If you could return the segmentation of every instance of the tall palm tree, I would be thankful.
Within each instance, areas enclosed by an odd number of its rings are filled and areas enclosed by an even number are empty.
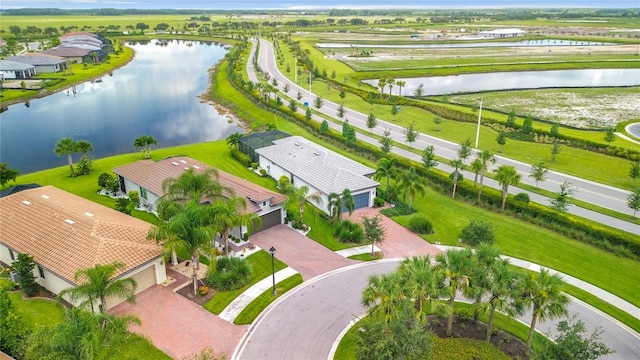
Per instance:
[[[479,174],[482,170],[483,165],[480,159],[476,158],[470,164],[470,168],[474,173],[474,188],[478,182],[478,178]]]
[[[399,87],[399,95],[402,96],[402,86],[403,88],[406,84],[406,82],[401,80],[397,80],[399,81],[396,81],[396,85],[400,86]]]
[[[137,150],[139,147],[143,152],[145,160],[146,159],[150,158],[151,145],[158,145],[157,139],[154,137],[150,135],[143,135],[141,136],[140,136],[134,140],[134,150]]]
[[[377,167],[374,174],[374,180],[378,180],[385,176],[386,180],[386,189],[388,189],[390,182],[390,178],[396,174],[396,169],[395,167],[397,163],[397,158],[381,158],[378,163]]]
[[[369,307],[375,306],[371,310],[373,316],[381,316],[387,323],[392,317],[394,312],[406,298],[403,294],[403,290],[401,284],[400,275],[396,272],[386,274],[382,274],[370,275],[367,287],[363,290],[362,297],[362,305]]]
[[[452,199],[456,197],[455,196],[457,188],[459,176],[459,172],[460,168],[464,165],[461,159],[454,159],[456,160],[451,160],[450,165],[450,166],[454,167],[454,171],[452,175],[453,185]]]
[[[378,80],[378,86],[380,89],[380,94],[382,97],[387,81],[386,83],[386,79],[382,78]]]
[[[226,138],[226,141],[227,145],[234,147],[236,149],[238,149],[240,140],[243,136],[244,135],[238,132],[236,132],[231,134]]]
[[[113,296],[125,299],[129,303],[135,303],[135,289],[138,287],[136,281],[132,278],[114,279],[116,273],[125,268],[125,264],[121,262],[114,262],[106,265],[97,264],[93,268],[79,269],[74,275],[74,280],[78,285],[75,287],[65,289],[59,293],[58,297],[68,296],[71,302],[82,301],[79,307],[87,307],[94,311],[94,303],[98,301],[99,313],[105,313],[107,308],[107,297]]]
[[[487,290],[489,297],[486,304],[489,308],[489,318],[487,324],[485,341],[489,342],[493,331],[493,323],[496,310],[512,316],[523,313],[518,307],[514,306],[514,300],[519,296],[518,285],[520,278],[518,273],[514,272],[508,267],[509,263],[507,259],[496,262],[489,268],[490,276],[490,280],[487,284]]]
[[[250,233],[254,225],[259,227],[261,224],[261,219],[257,214],[245,212],[246,208],[246,200],[242,197],[237,196],[224,201],[215,201],[211,206],[213,218],[213,223],[218,234],[224,239],[225,251],[228,255],[228,236],[230,231],[236,227],[246,227],[248,233]]]
[[[212,241],[218,230],[215,221],[215,214],[212,206],[203,206],[196,200],[192,200],[187,202],[184,206],[176,207],[172,215],[164,221],[159,221],[157,225],[152,227],[147,236],[149,239],[153,239],[162,244],[166,252],[174,253],[183,250],[189,254],[192,267],[192,279],[194,290],[194,295],[197,291],[198,281],[199,259],[201,255],[213,259],[213,250]]]
[[[408,206],[411,208],[414,197],[416,193],[424,195],[425,191],[425,179],[418,174],[415,168],[413,166],[408,169],[400,174],[398,180],[400,184],[400,188],[406,196],[408,193],[409,199]]]
[[[219,175],[216,169],[208,168],[198,172],[194,168],[190,168],[177,178],[169,178],[164,180],[162,184],[163,195],[159,199],[158,211],[162,219],[167,220],[171,215],[171,210],[181,207],[187,202],[191,200],[198,202],[204,201],[209,202],[217,200],[230,198],[235,195],[232,189],[221,185],[218,179]],[[165,215],[163,210],[170,210]]]
[[[71,171],[71,175],[73,176],[75,175],[73,165],[72,155],[75,151],[75,143],[71,137],[63,138],[56,143],[54,151],[58,156],[67,155],[67,161]]]
[[[352,214],[355,208],[355,203],[352,195],[349,189],[344,189],[340,194],[332,193],[328,195],[328,208],[331,218],[338,221],[341,221],[342,211],[343,213],[343,207],[346,208],[350,215]]]
[[[298,210],[299,220],[303,222],[303,217],[305,205],[306,201],[311,201],[315,202],[319,206],[321,206],[323,202],[320,192],[316,192],[309,194],[309,187],[305,185],[297,188],[292,184],[288,184],[284,190],[287,195],[287,199],[284,204],[284,208],[290,208],[296,206]]]
[[[389,97],[391,97],[392,93],[392,89],[393,87],[396,83],[394,79],[387,79],[386,82],[387,87],[388,85],[389,91]]]
[[[88,141],[86,140],[82,140],[75,142],[74,147],[76,152],[80,152],[82,154],[82,158],[85,159],[87,158],[87,154],[89,151],[93,151],[94,149],[93,145]]]
[[[416,256],[403,260],[398,271],[400,275],[401,287],[407,298],[413,299],[417,317],[422,318],[434,311],[439,313],[446,312],[446,304],[439,299],[447,297],[449,293],[443,285],[445,278],[445,273],[441,267],[433,266],[429,255],[418,257]]]
[[[446,277],[445,284],[448,294],[449,308],[447,312],[447,317],[446,336],[450,337],[452,334],[452,328],[455,300],[457,293],[459,289],[464,291],[469,284],[470,273],[471,275],[473,252],[468,248],[463,249],[451,249],[437,255],[436,260],[439,265],[444,271]]]
[[[480,183],[478,195],[478,201],[480,200],[482,192],[483,186],[484,177],[489,165],[495,163],[496,161],[495,157],[492,152],[488,151],[489,150],[484,150],[478,154],[477,158],[481,163],[481,168]]]
[[[520,180],[521,176],[513,166],[507,165],[501,165],[496,171],[496,179],[502,187],[502,202],[501,209],[504,210],[505,209],[508,192],[509,185],[517,185]]]
[[[531,349],[536,324],[538,320],[553,319],[561,316],[566,315],[569,299],[566,294],[562,293],[562,288],[564,283],[561,277],[557,274],[551,275],[548,269],[543,268],[540,273],[528,273],[524,281],[524,289],[522,294],[525,304],[532,308],[532,317],[527,344]]]

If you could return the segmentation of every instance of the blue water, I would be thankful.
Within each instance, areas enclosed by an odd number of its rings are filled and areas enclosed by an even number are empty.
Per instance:
[[[44,98],[31,100],[28,107],[23,104],[15,104],[0,115],[0,162],[8,162],[11,168],[17,168],[22,174],[66,164],[66,157],[56,157],[53,150],[57,141],[64,137],[90,141],[96,150],[89,154],[97,158],[118,154],[132,152],[134,139],[141,135],[153,135],[158,141],[159,148],[221,139],[236,131],[244,132],[237,124],[231,124],[210,104],[201,102],[198,96],[206,91],[209,85],[208,69],[224,56],[226,51],[221,45],[196,42],[169,41],[163,47],[154,42],[131,45],[135,51],[134,60],[124,67],[114,71],[112,76],[104,76],[97,82],[87,82],[67,91],[58,92]]]
[[[381,44],[357,44],[335,43],[317,43],[315,47],[324,48],[349,48],[353,46],[360,48],[405,48],[409,49],[426,48],[466,48],[489,47],[524,47],[547,46],[587,46],[616,45],[612,43],[562,40],[544,39],[539,40],[532,40],[489,42],[460,43],[426,44],[409,44],[403,45]],[[471,40],[469,38],[464,40]]]

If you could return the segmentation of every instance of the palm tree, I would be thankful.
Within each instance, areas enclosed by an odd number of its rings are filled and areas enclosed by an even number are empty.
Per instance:
[[[446,276],[445,285],[448,292],[448,296],[449,308],[447,312],[447,317],[446,336],[450,337],[452,333],[452,328],[455,300],[458,289],[464,290],[469,284],[469,279],[472,267],[471,261],[473,256],[471,249],[467,248],[463,249],[451,249],[437,255],[436,260],[439,265],[443,269]]]
[[[450,166],[454,167],[454,171],[452,175],[453,185],[452,199],[453,198],[455,198],[457,187],[459,175],[459,170],[463,165],[463,163],[461,159],[454,159],[456,160],[451,160],[450,165]]]
[[[482,166],[481,168],[480,183],[478,195],[478,200],[479,202],[482,192],[483,184],[485,173],[488,169],[489,164],[491,163],[495,163],[496,161],[495,156],[490,151],[486,150],[484,150],[478,154],[478,158],[477,159],[481,161]]]
[[[395,166],[397,163],[397,158],[381,158],[378,163],[378,166],[374,174],[374,180],[378,180],[385,176],[386,180],[386,189],[388,189],[390,182],[390,178],[396,174],[396,170]]]
[[[394,79],[387,79],[386,82],[386,84],[389,88],[389,97],[391,97],[392,93],[392,89],[395,84],[396,84]]]
[[[304,185],[298,188],[297,188],[292,184],[288,184],[284,190],[288,197],[284,204],[284,208],[290,208],[297,205],[298,210],[299,220],[303,222],[303,217],[305,205],[306,201],[311,201],[315,202],[318,206],[322,205],[323,200],[320,192],[316,192],[309,194],[309,190],[308,186]]]
[[[197,291],[198,281],[199,259],[201,255],[213,259],[213,250],[212,241],[217,232],[218,228],[214,222],[215,218],[214,208],[211,206],[203,206],[196,200],[192,200],[187,202],[184,206],[178,207],[166,221],[161,221],[150,229],[147,238],[153,239],[162,244],[166,252],[174,253],[182,250],[190,255],[190,259],[192,267],[192,279],[194,290],[194,295]]]
[[[384,89],[386,85],[386,79],[382,78],[378,80],[378,86],[380,89],[380,94],[382,97]]]
[[[98,264],[91,268],[78,270],[74,275],[74,280],[78,285],[75,287],[65,289],[59,293],[58,297],[68,296],[71,302],[76,302],[82,300],[79,307],[88,307],[94,312],[94,302],[99,301],[99,313],[105,313],[107,308],[107,297],[113,297],[124,298],[128,303],[135,304],[135,291],[137,284],[133,278],[114,279],[115,275],[125,268],[125,264],[118,262],[102,265]]]
[[[475,158],[470,164],[470,168],[474,173],[474,187],[475,187],[478,181],[478,177],[480,172],[481,171],[483,166],[481,161],[479,158]]]
[[[424,196],[425,190],[425,179],[418,174],[414,166],[401,173],[398,180],[400,184],[400,188],[405,195],[409,194],[409,200],[408,205],[410,209],[416,192]]]
[[[403,260],[398,271],[401,279],[401,287],[407,298],[413,299],[418,317],[423,317],[434,311],[441,313],[446,311],[446,304],[440,300],[448,296],[448,291],[443,286],[445,278],[445,273],[441,267],[433,266],[429,255],[419,257],[413,257]]]
[[[344,189],[341,194],[334,193],[328,194],[328,208],[331,218],[339,222],[341,220],[342,212],[343,207],[346,208],[350,215],[352,214],[355,208],[355,203],[352,195],[349,189]]]
[[[392,317],[393,313],[405,299],[401,284],[400,275],[396,272],[387,274],[379,275],[371,275],[367,286],[362,293],[362,304],[367,307],[376,306],[371,309],[373,315],[382,316],[387,323]]]
[[[232,189],[221,185],[218,179],[218,171],[212,168],[207,168],[197,173],[194,168],[189,168],[177,178],[169,178],[164,180],[162,184],[163,194],[159,200],[158,210],[162,219],[166,220],[171,216],[170,212],[163,215],[161,210],[169,210],[182,206],[188,201],[192,200],[198,202],[202,201],[211,202],[217,200],[230,198],[235,195]]]
[[[73,165],[72,155],[75,150],[75,143],[72,138],[68,137],[63,138],[57,142],[54,151],[58,156],[67,155],[67,161],[69,165],[71,172],[72,177],[75,175]]]
[[[225,251],[228,255],[228,242],[229,232],[236,227],[246,227],[248,233],[250,233],[254,224],[258,227],[261,225],[261,218],[255,213],[249,213],[245,212],[246,208],[246,200],[242,197],[237,196],[225,201],[217,201],[211,205],[213,217],[213,223],[218,234],[224,239]]]
[[[397,82],[396,80],[396,85],[400,86],[399,87],[399,95],[402,96],[402,86],[403,88],[406,84],[406,82],[404,81],[398,80]]]
[[[74,147],[76,152],[80,152],[82,154],[82,158],[85,159],[87,158],[87,154],[89,151],[93,151],[94,149],[93,145],[88,141],[86,140],[82,140],[75,142]]]
[[[532,317],[527,344],[531,349],[536,324],[538,320],[552,319],[557,318],[566,314],[569,301],[569,297],[561,291],[564,283],[561,277],[557,274],[551,275],[548,269],[543,268],[539,274],[529,272],[524,281],[524,289],[522,294],[525,304],[532,307]]]
[[[490,280],[487,284],[487,290],[489,297],[486,304],[489,308],[489,319],[487,323],[486,337],[485,340],[489,343],[493,330],[493,323],[496,310],[510,315],[521,314],[521,312],[518,308],[513,306],[513,300],[519,296],[518,285],[520,277],[508,267],[509,263],[507,259],[497,262],[490,267]]]
[[[151,145],[158,145],[157,139],[155,137],[148,135],[142,135],[134,140],[134,150],[136,150],[140,147],[143,152],[145,160],[146,159],[150,158]]]
[[[509,185],[517,185],[520,180],[521,175],[517,173],[515,167],[508,165],[501,165],[496,171],[496,179],[502,187],[502,202],[501,209],[504,210],[506,205],[506,201],[508,193],[508,189]]]
[[[236,133],[233,133],[226,138],[227,145],[234,147],[236,149],[238,149],[240,139],[244,136],[240,133],[238,132],[234,132]]]

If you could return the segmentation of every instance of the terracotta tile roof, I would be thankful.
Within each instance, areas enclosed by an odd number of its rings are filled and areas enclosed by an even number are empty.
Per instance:
[[[114,210],[51,186],[25,190],[0,199],[0,242],[18,252],[31,254],[37,263],[73,284],[73,276],[77,270],[115,261],[122,261],[126,267],[117,276],[162,255],[162,247],[146,239],[150,224]]]
[[[187,157],[174,157],[155,162],[151,160],[142,160],[112,169],[116,174],[120,175],[141,186],[159,197],[163,195],[162,186],[162,182],[166,179],[179,177],[186,169],[193,168],[197,171],[201,171],[211,166]],[[236,195],[244,197],[247,201],[247,212],[260,212],[259,202],[270,200],[272,206],[283,203],[286,198],[281,194],[267,189],[246,180],[217,169],[219,176],[219,181],[222,185],[233,189]]]

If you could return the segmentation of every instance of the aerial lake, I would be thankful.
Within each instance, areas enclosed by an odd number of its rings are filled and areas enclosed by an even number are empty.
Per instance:
[[[134,139],[141,135],[153,135],[158,141],[159,148],[222,139],[234,132],[244,132],[237,123],[232,123],[207,102],[202,102],[199,96],[207,91],[209,84],[208,70],[228,52],[221,43],[175,41],[136,43],[128,44],[135,50],[135,57],[129,64],[95,81],[90,81],[40,99],[34,99],[29,102],[12,105],[0,115],[0,162],[9,163],[9,168],[16,168],[23,174],[66,164],[66,157],[59,157],[53,152],[55,145],[61,138],[71,137],[75,140],[89,140],[96,150],[89,154],[96,158],[132,152]],[[80,158],[76,153],[75,160]]]
[[[581,87],[599,87],[634,86],[640,85],[640,69],[584,69],[578,70],[529,71],[515,72],[505,72],[485,73],[398,79],[407,82],[402,89],[402,94],[413,95],[416,88],[422,84],[424,88],[423,95],[439,95],[487,91],[546,88]],[[377,88],[378,79],[363,81]],[[398,95],[400,89],[395,85],[392,89],[393,94]],[[384,91],[388,93],[388,86]]]

